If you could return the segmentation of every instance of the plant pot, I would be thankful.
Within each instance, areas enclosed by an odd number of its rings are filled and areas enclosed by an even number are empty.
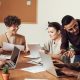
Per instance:
[[[10,74],[6,74],[2,73],[3,80],[9,80],[9,78]]]

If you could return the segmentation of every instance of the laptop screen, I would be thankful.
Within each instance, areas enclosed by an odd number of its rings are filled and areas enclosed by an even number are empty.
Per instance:
[[[56,73],[54,65],[52,61],[52,58],[48,55],[43,52],[40,52],[41,57],[43,65],[43,66],[46,70],[48,72],[52,74],[53,75],[57,76],[57,73]]]
[[[28,44],[30,51],[30,57],[32,58],[36,58],[40,57],[39,50],[41,49],[40,44]]]
[[[11,61],[13,61],[16,65],[16,63],[18,59],[19,53],[20,55],[20,50],[16,47],[15,46],[11,57]]]

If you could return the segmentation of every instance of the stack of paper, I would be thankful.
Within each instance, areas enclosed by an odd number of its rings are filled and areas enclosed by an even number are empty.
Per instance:
[[[40,64],[42,64],[41,59],[42,58],[30,58],[30,60],[26,63],[38,64],[42,65]]]
[[[17,45],[5,42],[3,42],[3,48],[2,46],[3,50],[7,50],[12,51],[14,50],[14,46],[16,46],[20,51],[24,51],[24,46],[22,45]]]
[[[6,50],[9,51],[7,50],[12,51],[14,50],[14,44],[6,43],[8,42],[3,42],[3,48],[2,46],[3,50]]]
[[[35,73],[45,71],[45,68],[42,66],[33,66],[31,67],[20,69],[26,71],[33,73]]]
[[[11,57],[11,55],[5,55],[1,54],[0,57],[0,59],[3,59],[1,60],[6,59],[10,59]]]
[[[32,58],[39,58],[41,57],[37,54],[35,53],[33,54],[28,55],[25,57]],[[36,54],[36,55],[35,56],[35,54]]]

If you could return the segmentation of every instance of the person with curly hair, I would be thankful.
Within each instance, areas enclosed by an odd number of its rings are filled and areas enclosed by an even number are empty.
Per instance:
[[[24,36],[17,33],[17,32],[19,28],[20,23],[21,25],[21,20],[16,16],[12,16],[10,15],[4,18],[4,23],[7,29],[6,33],[0,35],[0,53],[4,53],[5,49],[4,51],[2,47],[3,47],[3,45],[4,41],[5,42],[17,45],[22,45],[26,48],[23,50],[27,52],[29,49]]]

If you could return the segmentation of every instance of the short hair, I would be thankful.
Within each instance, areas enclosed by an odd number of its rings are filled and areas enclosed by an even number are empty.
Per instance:
[[[75,18],[71,17],[73,16],[67,15],[63,17],[61,22],[63,27],[65,26],[63,25],[67,25]]]
[[[57,22],[48,22],[48,27],[52,27],[56,29],[57,31],[61,29],[61,25]]]
[[[13,25],[15,25],[19,26],[21,24],[21,20],[16,16],[8,16],[4,18],[4,22],[7,27],[9,27]]]

